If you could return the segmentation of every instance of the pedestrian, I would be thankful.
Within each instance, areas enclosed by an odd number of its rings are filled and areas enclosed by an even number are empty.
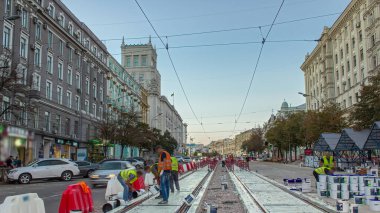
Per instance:
[[[125,169],[120,172],[117,177],[118,180],[123,187],[124,188],[123,195],[124,205],[126,205],[126,202],[129,201],[132,195],[132,193],[133,189],[132,184],[138,179],[136,170],[132,169]]]
[[[314,170],[313,173],[314,178],[315,176],[316,182],[319,182],[319,175],[325,175],[325,174],[329,175],[333,175],[334,173],[334,168],[332,168],[321,166],[323,167],[320,167]]]
[[[17,155],[14,161],[13,160],[13,165],[16,167],[21,167],[21,161],[18,157]]]
[[[149,188],[150,187],[154,185],[155,176],[154,175],[151,171],[151,168],[148,166],[146,166],[144,170],[145,172],[144,181],[145,189],[148,190]]]
[[[160,188],[161,194],[155,199],[159,199],[161,198],[164,199],[157,204],[161,204],[160,205],[168,203],[170,179],[172,167],[171,162],[171,157],[169,153],[162,148],[162,146],[158,145],[155,150],[159,154],[158,165],[158,169],[160,176]]]
[[[178,176],[179,176],[178,171],[178,161],[176,157],[171,157],[172,164],[172,168],[170,182],[170,188],[172,193],[174,193],[174,183],[175,185],[175,186],[178,192],[179,191],[180,191]]]
[[[13,162],[14,160],[13,161],[13,156],[12,155],[8,157],[5,162],[6,163],[6,167],[9,168],[14,168]]]
[[[321,162],[323,165],[323,167],[327,167],[332,168],[336,165],[333,164],[335,164],[334,157],[330,155],[326,155],[322,157]]]

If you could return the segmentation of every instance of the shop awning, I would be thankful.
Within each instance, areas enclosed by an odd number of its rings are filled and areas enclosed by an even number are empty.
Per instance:
[[[372,126],[371,131],[365,144],[363,149],[365,150],[369,150],[380,149],[380,121],[376,121]]]
[[[341,136],[341,134],[335,133],[322,133],[319,138],[317,142],[314,144],[313,151],[330,151],[330,152],[334,151],[339,140]]]

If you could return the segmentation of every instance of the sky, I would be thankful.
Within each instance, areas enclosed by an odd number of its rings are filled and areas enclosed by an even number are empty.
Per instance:
[[[156,46],[158,55],[157,64],[162,80],[161,84],[162,92],[173,103],[170,95],[174,92],[174,105],[184,121],[188,124],[188,142],[207,144],[214,140],[232,137],[238,133],[261,125],[269,119],[270,115],[280,109],[282,103],[285,99],[292,107],[305,103],[305,98],[297,93],[304,92],[304,76],[300,68],[307,53],[312,51],[316,45],[315,39],[319,39],[324,26],[331,26],[348,4],[350,0],[286,0],[277,18],[276,23],[302,19],[306,20],[274,25],[264,46],[246,103],[239,119],[237,119],[249,86],[260,50],[262,39],[266,34],[283,0],[193,0],[189,1],[167,0],[139,0],[140,4],[158,33],[169,46],[169,50],[183,87],[195,114],[193,114],[186,100],[166,52],[158,39],[153,38],[152,43]],[[120,51],[121,40],[124,35],[127,44],[138,44],[147,43],[150,35],[154,37],[154,32],[134,0],[63,0],[61,1],[105,43],[109,52],[120,62]],[[221,32],[199,34],[184,36],[169,36],[173,35],[221,30]],[[226,29],[249,28],[230,31]],[[214,44],[231,44],[229,45],[212,45]],[[316,16],[324,17],[307,19]],[[264,26],[259,29],[254,26]]]

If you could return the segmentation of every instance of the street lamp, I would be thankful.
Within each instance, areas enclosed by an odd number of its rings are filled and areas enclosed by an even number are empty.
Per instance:
[[[317,102],[318,107],[319,109],[319,100],[314,96],[310,94],[307,94],[300,92],[297,93],[299,94],[306,98],[306,97],[310,97],[314,98]]]

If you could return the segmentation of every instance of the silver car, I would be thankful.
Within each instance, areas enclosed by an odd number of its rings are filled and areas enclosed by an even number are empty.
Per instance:
[[[90,176],[90,182],[93,187],[95,187],[99,185],[106,185],[108,181],[109,180],[113,177],[117,176],[120,172],[121,170],[130,169],[136,169],[131,163],[127,161],[117,160],[113,160],[111,161],[105,161],[100,164],[99,165],[98,169],[93,172]]]

